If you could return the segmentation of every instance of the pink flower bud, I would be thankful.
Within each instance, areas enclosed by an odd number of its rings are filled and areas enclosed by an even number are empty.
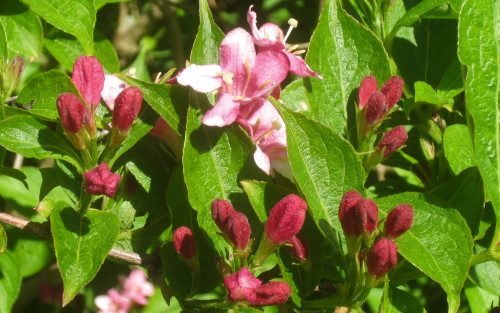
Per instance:
[[[377,145],[378,151],[384,150],[383,158],[385,158],[397,150],[404,145],[408,138],[408,135],[405,128],[402,126],[398,126],[390,130],[389,130]]]
[[[287,246],[288,250],[292,256],[301,261],[302,261],[306,260],[309,256],[309,247],[306,240],[305,239],[301,234],[297,234],[297,235],[292,236],[288,242],[292,246]]]
[[[227,221],[228,217],[232,215],[235,210],[232,205],[228,201],[221,199],[215,199],[212,203],[211,211],[213,220],[221,231],[225,233],[229,232],[229,226]]]
[[[187,227],[183,226],[176,229],[173,234],[173,241],[175,249],[183,258],[188,259],[192,259],[196,254],[196,243],[192,231]]]
[[[262,282],[251,274],[247,268],[243,267],[241,270],[224,278],[224,286],[229,290],[228,300],[233,302],[244,301],[248,301],[250,302],[255,299],[256,295],[255,292],[257,288],[261,286]]]
[[[63,93],[58,97],[57,102],[57,106],[59,114],[63,127],[67,133],[75,133],[79,132],[83,125],[84,117],[84,113],[86,108],[78,96],[70,93]]]
[[[271,240],[273,244],[277,245],[285,243],[294,235],[296,235],[301,229],[304,222],[307,208],[307,203],[298,196],[294,194],[290,194],[281,200],[271,209],[268,220],[265,225],[265,230],[267,237]]]
[[[95,57],[89,56],[80,56],[75,62],[73,66],[73,71],[72,80],[75,85],[87,103],[95,108],[99,104],[101,91],[103,90],[104,82],[105,78],[103,68],[99,61]]]
[[[251,228],[247,218],[244,214],[240,212],[234,211],[227,220],[228,222],[228,229],[226,233],[230,240],[236,248],[241,250],[245,250],[248,245],[250,237],[251,232]]]
[[[392,241],[386,238],[380,238],[373,246],[367,256],[367,264],[369,273],[377,278],[384,276],[388,272],[397,265],[397,259],[398,249],[396,244]]]
[[[414,211],[411,205],[405,204],[401,204],[392,210],[387,216],[385,224],[385,233],[388,238],[393,239],[398,237],[410,229],[412,225],[414,216]]]
[[[119,94],[115,100],[112,119],[112,125],[117,127],[122,132],[128,131],[132,123],[139,113],[141,107],[142,99],[142,92],[136,87],[128,87]]]
[[[117,174],[113,174],[106,163],[101,163],[100,165],[92,170],[87,172],[83,174],[84,178],[84,183],[85,189],[88,194],[95,195],[105,195],[111,198],[114,198],[121,176]]]
[[[366,105],[367,104],[369,99],[374,93],[378,91],[378,86],[376,78],[373,76],[366,76],[362,81],[359,90],[358,95],[360,108],[363,109]]]
[[[360,199],[362,199],[362,195],[358,192],[354,190],[351,190],[344,194],[344,195],[341,201],[339,209],[339,220],[343,223],[348,223],[349,221],[344,218],[346,212],[355,207]]]
[[[369,99],[367,104],[365,108],[365,120],[368,125],[374,124],[380,120],[384,115],[388,109],[386,101],[384,94],[379,92],[375,92]]]
[[[377,226],[378,220],[378,211],[379,209],[377,205],[373,200],[369,199],[361,199],[358,203],[355,210],[356,214],[356,219],[361,231],[369,234],[373,233]]]
[[[389,110],[390,109],[400,100],[400,99],[402,95],[404,84],[404,82],[402,78],[397,76],[393,76],[382,86],[381,91],[385,96],[386,102]]]
[[[282,304],[286,302],[290,296],[292,291],[290,286],[287,283],[279,281],[273,281],[258,287],[255,291],[255,298],[250,303],[251,306],[264,306]]]

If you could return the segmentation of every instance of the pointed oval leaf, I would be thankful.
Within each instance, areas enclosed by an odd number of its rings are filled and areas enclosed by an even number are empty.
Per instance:
[[[293,174],[301,190],[305,196],[312,216],[320,229],[325,230],[324,221],[336,232],[341,230],[338,214],[339,205],[344,193],[352,189],[364,193],[364,182],[365,174],[360,161],[353,147],[333,130],[298,113],[292,112],[278,105],[280,111],[287,128],[288,153]]]
[[[474,150],[472,141],[468,127],[466,125],[456,124],[446,128],[443,139],[444,143],[444,152],[449,165],[453,173],[457,175],[465,169],[471,167],[475,166]]]
[[[120,221],[114,214],[92,209],[83,217],[73,209],[60,202],[56,206],[50,215],[51,227],[58,266],[64,283],[63,301],[63,305],[67,304],[76,296],[80,289],[92,280],[103,263],[116,240],[120,229]]]
[[[6,44],[11,58],[20,55],[29,58],[37,58],[41,52],[42,46],[43,32],[40,20],[35,13],[31,11],[18,1],[5,1],[0,8],[0,24],[3,28],[5,32]]]
[[[22,116],[14,116],[6,119],[0,122],[0,144],[10,151],[21,154],[26,157],[31,157],[40,159],[47,158],[53,158],[68,161],[81,170],[79,158],[74,149],[70,147],[64,139],[50,130],[47,126],[31,116],[24,115]]]
[[[21,273],[16,261],[13,255],[8,251],[0,254],[0,313],[10,313],[13,305],[20,291],[22,279]]]
[[[31,10],[51,24],[65,32],[75,36],[80,42],[84,48],[86,54],[90,55],[93,54],[93,39],[94,27],[96,19],[96,11],[94,7],[93,1],[83,0],[22,0]]]
[[[500,78],[498,74],[500,70],[500,45],[498,28],[500,16],[500,7],[497,2],[486,0],[465,0],[459,18],[459,47],[458,52],[460,60],[468,69],[465,85],[465,102],[468,112],[472,116],[473,124],[473,138],[476,161],[485,185],[489,199],[494,207],[497,223],[500,223],[500,115],[499,104]]]
[[[56,102],[59,95],[66,92],[79,95],[78,91],[71,80],[72,79],[59,70],[52,70],[47,72],[38,74],[28,81],[28,82],[19,95],[17,102],[29,107],[31,112],[46,119],[55,120],[59,117]]]
[[[387,80],[391,74],[388,56],[384,49],[382,44],[376,37],[342,9],[336,0],[328,0],[324,5],[318,25],[311,39],[309,50],[306,60],[310,67],[323,76],[323,80],[310,78],[310,84],[306,84],[310,106],[311,116],[315,119],[332,128],[342,134],[346,129],[349,106],[353,106],[357,96],[353,91],[358,88],[364,76],[373,75],[381,82]]]
[[[385,218],[388,212],[401,203],[413,205],[415,214],[412,228],[396,240],[400,254],[432,279],[439,283],[447,294],[450,313],[458,310],[460,303],[460,293],[468,274],[470,260],[472,256],[472,250],[473,242],[471,234],[466,222],[453,207],[432,196],[408,192],[377,199],[380,210],[379,219]]]
[[[212,14],[206,0],[199,0],[199,7],[200,23],[191,53],[191,62],[195,64],[219,64],[219,47],[224,35],[218,26],[214,22]]]

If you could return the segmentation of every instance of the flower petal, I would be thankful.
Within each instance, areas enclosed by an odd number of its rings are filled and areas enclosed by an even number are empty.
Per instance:
[[[257,166],[264,172],[268,175],[271,175],[271,162],[269,156],[262,151],[258,145],[254,153],[254,160]]]
[[[240,109],[240,102],[236,100],[232,95],[225,93],[220,93],[219,100],[215,106],[210,110],[206,113],[202,119],[203,124],[210,126],[216,126],[221,127],[229,125],[233,123],[236,119],[239,113]]]
[[[257,54],[255,65],[251,70],[251,76],[249,84],[246,91],[246,97],[265,97],[287,77],[290,64],[285,54],[279,51],[267,50]]]
[[[185,86],[191,86],[195,91],[206,93],[222,87],[221,67],[215,64],[207,65],[201,65],[191,64],[185,69],[179,73],[176,77],[178,83]]]
[[[249,78],[249,70],[254,67],[256,55],[254,44],[251,36],[248,32],[241,28],[236,28],[228,33],[223,40],[220,47],[220,59],[222,71],[224,74],[229,73],[233,74],[231,86],[226,89],[226,91],[236,96],[242,96],[244,90]]]
[[[74,62],[73,69],[72,81],[80,92],[87,103],[95,108],[99,103],[105,80],[103,68],[99,61],[95,57],[89,56],[81,56]]]
[[[302,58],[287,51],[284,51],[290,63],[290,67],[289,71],[292,73],[297,75],[301,77],[313,77],[321,79],[323,78],[316,72],[311,69],[310,68]]]
[[[126,83],[114,75],[110,74],[106,74],[105,78],[103,90],[101,92],[101,96],[106,104],[112,111],[114,107],[114,102],[119,93],[129,86]]]

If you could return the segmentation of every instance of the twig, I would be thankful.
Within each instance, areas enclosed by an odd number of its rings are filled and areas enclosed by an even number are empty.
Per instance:
[[[42,239],[48,241],[52,241],[52,237],[50,231],[48,223],[42,223],[32,222],[26,219],[6,213],[0,213],[0,222],[11,225],[15,227],[26,231],[33,234]],[[159,259],[152,255],[143,255],[132,252],[122,250],[113,248],[107,256],[115,259],[130,265],[139,265],[148,268],[155,266],[158,266]]]

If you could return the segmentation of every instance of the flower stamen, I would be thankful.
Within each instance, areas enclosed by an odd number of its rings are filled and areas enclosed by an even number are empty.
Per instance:
[[[288,21],[288,23],[290,26],[282,42],[283,44],[285,43],[293,28],[299,27],[298,26],[298,21],[296,19],[292,18],[291,17]]]

